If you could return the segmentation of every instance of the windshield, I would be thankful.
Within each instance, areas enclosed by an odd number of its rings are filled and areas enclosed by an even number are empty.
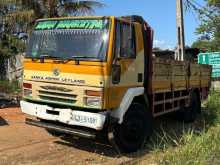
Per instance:
[[[108,43],[109,33],[109,21],[106,19],[95,20],[93,19],[88,20],[82,19],[84,20],[78,20],[72,19],[70,20],[62,20],[46,21],[38,22],[30,38],[27,50],[27,57],[35,58],[39,58],[43,56],[59,58],[64,59],[71,59],[82,58],[88,60],[98,60],[103,61],[106,59],[106,55]]]

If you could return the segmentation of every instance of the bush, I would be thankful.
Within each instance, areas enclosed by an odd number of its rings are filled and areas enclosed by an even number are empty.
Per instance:
[[[9,94],[13,94],[21,92],[21,88],[18,81],[14,80],[16,81],[9,82],[11,81],[0,81],[0,90],[2,93]]]
[[[220,93],[218,92],[212,92],[209,97],[208,100],[208,101],[205,106],[207,107],[206,110],[207,108],[206,113],[206,115],[204,115],[206,121],[209,126],[210,126],[214,125],[212,126],[219,125],[220,123]]]

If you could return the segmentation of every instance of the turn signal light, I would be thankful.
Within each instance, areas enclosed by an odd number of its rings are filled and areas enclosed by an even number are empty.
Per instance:
[[[86,94],[87,96],[91,96],[102,97],[102,91],[98,91],[86,90]]]
[[[32,89],[32,84],[28,83],[23,83],[23,87],[28,89]]]

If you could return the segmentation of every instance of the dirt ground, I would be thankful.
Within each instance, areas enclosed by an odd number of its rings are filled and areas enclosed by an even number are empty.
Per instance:
[[[0,109],[0,165],[31,165],[29,164],[37,165],[46,165],[50,164],[57,165],[90,164],[120,164],[132,160],[133,158],[129,156],[119,156],[110,146],[89,141],[82,139],[67,138],[63,139],[54,137],[50,135],[43,129],[29,126],[24,123],[25,117],[21,112],[19,108],[8,108],[4,109]]]
[[[26,117],[21,112],[20,108],[6,108],[4,109],[0,109],[0,165],[51,165],[49,164],[58,165],[73,165],[77,164],[88,165],[99,165],[136,164],[141,164],[141,160],[147,160],[147,164],[155,164],[154,160],[159,156],[154,154],[156,145],[159,150],[160,147],[164,148],[167,142],[163,137],[164,133],[169,134],[170,138],[178,140],[182,137],[183,133],[192,130],[195,132],[200,132],[204,130],[204,116],[208,113],[203,112],[204,115],[199,115],[197,121],[191,124],[186,124],[179,122],[171,116],[171,118],[166,116],[156,119],[154,123],[154,134],[147,144],[151,144],[150,146],[146,145],[146,147],[137,153],[126,155],[120,155],[109,145],[83,139],[77,139],[73,137],[54,137],[47,133],[43,128],[39,128],[27,125],[24,122]],[[143,161],[146,165],[146,161]]]

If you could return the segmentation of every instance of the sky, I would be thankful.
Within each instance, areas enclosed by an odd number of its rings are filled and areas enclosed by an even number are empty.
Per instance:
[[[176,33],[176,0],[101,0],[107,5],[103,8],[96,10],[96,15],[111,15],[115,16],[132,15],[139,15],[143,17],[151,26],[154,30],[154,47],[159,47],[163,49],[173,49],[176,45],[177,38]],[[190,45],[199,37],[195,33],[196,28],[199,26],[199,21],[195,13],[189,11],[184,13],[185,21],[185,29],[186,45],[192,46]],[[196,0],[200,5],[204,5],[204,0]]]

